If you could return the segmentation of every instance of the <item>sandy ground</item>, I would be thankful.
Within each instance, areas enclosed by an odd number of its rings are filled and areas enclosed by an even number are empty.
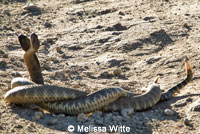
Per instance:
[[[110,125],[124,125],[131,128],[130,133],[145,133],[162,134],[160,133],[180,134],[191,133],[200,134],[200,103],[199,76],[200,48],[199,44],[200,40],[200,2],[196,0],[191,1],[187,0],[143,0],[139,1],[135,0],[64,0],[33,0],[34,6],[24,6],[31,1],[21,0],[12,0],[0,1],[0,93],[1,97],[0,102],[0,133],[68,133],[67,127],[70,125],[88,125],[95,122],[90,119],[84,122],[79,122],[76,116],[71,116],[48,114],[44,113],[42,119],[34,120],[35,114],[39,110],[25,106],[8,105],[4,100],[3,96],[9,89],[10,81],[15,77],[29,77],[24,65],[23,54],[16,35],[22,34],[29,35],[34,32],[38,35],[41,42],[41,47],[37,54],[41,64],[45,83],[66,86],[80,89],[84,91],[91,92],[98,90],[104,87],[114,86],[118,86],[130,91],[142,94],[141,89],[151,84],[155,77],[159,75],[161,88],[166,90],[172,87],[185,78],[183,58],[188,57],[194,73],[193,81],[183,88],[177,96],[166,102],[157,104],[153,109],[142,112],[136,112],[128,118],[124,118],[120,113],[112,113],[112,118],[119,117],[118,121],[114,120],[110,121]],[[110,75],[117,69],[121,71],[120,76]],[[173,111],[173,115],[165,115],[166,108]],[[102,118],[107,117],[110,113],[104,113]],[[107,125],[106,120],[101,126]]]

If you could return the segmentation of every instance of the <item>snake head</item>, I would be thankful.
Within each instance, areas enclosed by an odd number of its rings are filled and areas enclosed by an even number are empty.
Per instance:
[[[34,33],[32,33],[30,37],[31,41],[32,48],[36,51],[37,51],[40,45],[40,42],[37,35]]]
[[[26,51],[30,48],[30,39],[26,36],[22,34],[20,34],[19,36],[18,34],[18,39],[23,50]]]

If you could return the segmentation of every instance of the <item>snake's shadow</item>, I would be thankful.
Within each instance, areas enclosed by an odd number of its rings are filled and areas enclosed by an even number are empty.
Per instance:
[[[144,134],[149,133],[147,134],[152,133],[152,126],[148,124],[150,123],[148,122],[152,122],[153,120],[157,121],[170,120],[176,121],[181,118],[180,117],[178,113],[176,113],[172,116],[166,116],[164,115],[164,111],[167,107],[167,109],[171,109],[171,104],[172,104],[179,100],[190,97],[195,96],[200,96],[200,94],[189,94],[191,95],[178,96],[174,97],[168,101],[160,102],[157,104],[151,109],[146,111],[140,112],[136,112],[130,117],[134,119],[136,117],[141,119],[137,122],[135,122],[134,128],[131,128],[131,134],[135,132],[135,133],[142,133]],[[12,104],[11,106],[12,112],[16,113],[17,114],[22,118],[23,118],[32,122],[34,122],[43,126],[51,129],[56,130],[63,132],[66,132],[67,130],[67,126],[81,124],[80,122],[78,123],[76,118],[78,117],[74,116],[69,116],[61,117],[50,114],[44,114],[44,116],[43,118],[38,120],[34,120],[35,112],[38,112],[38,110],[30,109],[30,106],[26,105],[18,105]],[[52,126],[49,122],[56,119],[57,119],[57,123],[53,125]],[[136,124],[142,124],[143,128],[138,128],[139,125]],[[139,129],[141,131],[134,132]],[[159,112],[154,112],[157,111]],[[136,125],[136,129],[135,127]]]

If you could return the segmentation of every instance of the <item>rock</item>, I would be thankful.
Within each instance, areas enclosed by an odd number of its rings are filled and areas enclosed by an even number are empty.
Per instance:
[[[120,11],[119,10],[119,15],[125,16],[124,15],[126,14],[124,12]]]
[[[37,6],[32,3],[27,3],[24,7],[23,9],[26,10],[31,11],[40,9],[37,7]]]
[[[111,38],[109,37],[104,37],[102,38],[101,38],[97,41],[100,43],[104,43],[109,42],[107,41]]]
[[[0,62],[0,68],[3,67],[5,67],[7,64],[7,62],[3,60],[1,61]]]
[[[185,119],[184,117],[184,124],[187,126],[192,126],[191,121],[190,119],[186,117]]]
[[[61,81],[65,81],[66,79],[65,72],[63,71],[57,71],[54,73],[54,77],[56,77],[60,79]]]
[[[47,43],[51,43],[55,41],[54,40],[53,38],[47,38],[46,41]]]
[[[153,119],[150,121],[154,122],[158,122],[158,119]]]
[[[4,58],[8,58],[8,54],[4,54],[3,57]]]
[[[94,112],[92,115],[92,117],[100,117],[104,114],[100,111],[96,111],[98,112]]]
[[[70,50],[71,50],[75,51],[80,50],[84,48],[79,45],[75,44],[72,45],[71,45],[67,48]]]
[[[116,54],[106,53],[101,55],[95,59],[96,63],[99,64],[107,66],[110,68],[115,67],[117,68],[127,63],[125,58],[122,58],[124,57],[120,54]]]
[[[18,24],[17,24],[14,26],[18,29],[19,29],[23,28]]]
[[[89,118],[86,114],[82,113],[80,114],[78,114],[77,119],[77,121],[81,122],[85,122],[89,120]]]
[[[120,76],[122,72],[120,68],[118,68],[113,71],[114,76]]]
[[[175,108],[186,106],[188,102],[186,101],[182,101],[180,102],[179,102],[173,106],[177,107]]]
[[[30,32],[30,28],[28,27],[24,27],[23,30],[29,32]]]
[[[127,27],[126,26],[122,26],[122,24],[120,23],[118,23],[116,24],[111,27],[106,28],[105,31],[118,31],[127,30]]]
[[[199,98],[191,104],[189,109],[191,110],[189,111],[193,111],[200,112],[200,98]]]
[[[0,50],[0,55],[4,55],[6,53],[2,50]]]
[[[200,104],[197,105],[192,108],[192,111],[196,111],[200,112]]]
[[[187,30],[191,30],[191,28],[192,26],[186,23],[185,23],[183,27],[187,29]]]
[[[144,20],[147,21],[154,19],[155,18],[151,16],[149,17],[144,17]]]
[[[14,70],[11,74],[12,76],[17,77],[21,77],[21,74],[19,72],[15,71]]]
[[[19,124],[18,124],[14,127],[17,128],[23,128],[23,126]]]
[[[113,34],[111,35],[119,35],[123,32],[115,31],[111,33]],[[119,40],[120,42],[120,39]]]
[[[52,26],[52,24],[47,21],[44,23],[44,26],[47,28],[51,28]]]
[[[121,110],[121,115],[125,117],[132,115],[134,113],[134,109],[132,108],[129,108]]]
[[[63,118],[65,117],[65,114],[59,114],[58,117]]]
[[[47,63],[43,63],[42,65],[41,63],[41,68],[43,68],[47,70],[51,69],[50,68],[49,64]]]
[[[189,97],[185,100],[188,102],[192,102],[193,100],[193,99]]]
[[[114,120],[114,121],[118,122],[122,122],[122,118],[124,117],[117,115],[119,116],[117,116],[113,118]]]
[[[52,114],[51,113],[52,117],[56,117],[57,115],[53,113]]]
[[[61,48],[60,47],[56,47],[56,51],[59,52],[61,52]]]
[[[109,121],[113,115],[112,113],[109,113],[105,115],[105,121]]]
[[[170,109],[165,109],[164,114],[165,112],[165,115],[169,116],[173,116],[174,115],[174,111]]]
[[[90,119],[93,120],[95,125],[104,125],[103,118],[102,117],[103,113],[100,111],[96,111],[98,112],[95,112],[92,114]]]
[[[34,123],[30,122],[32,123],[29,123],[26,127],[29,133],[30,132],[34,132],[36,127]]]
[[[113,85],[121,84],[120,83],[119,81],[115,81],[114,83],[113,81]]]
[[[160,60],[161,58],[161,56],[157,56],[155,57],[151,57],[144,60],[139,61],[135,63],[135,68],[139,68],[149,65],[147,64],[152,64]]]
[[[99,75],[104,78],[107,78],[112,76],[112,73],[111,73],[107,71],[104,72]]]
[[[95,125],[104,125],[104,123],[102,119],[103,118],[99,118],[94,121]]]
[[[65,54],[64,53],[60,47],[56,47],[56,49],[57,53],[61,54]]]
[[[120,59],[113,59],[115,58],[108,60],[109,67],[120,66],[120,64],[124,62],[126,60],[122,58]]]
[[[4,9],[3,14],[7,14],[5,15],[10,16],[11,15],[9,10],[5,10]]]
[[[35,114],[33,118],[34,121],[36,121],[42,118],[44,118],[44,116],[42,112],[35,112]]]
[[[47,125],[50,126],[54,125],[58,123],[58,120],[57,119],[53,119],[49,121],[48,120]]]

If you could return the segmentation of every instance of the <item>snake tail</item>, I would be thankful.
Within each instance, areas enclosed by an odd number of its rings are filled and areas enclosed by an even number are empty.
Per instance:
[[[160,101],[164,101],[168,100],[173,97],[174,94],[184,87],[192,80],[193,74],[192,69],[189,63],[187,58],[186,57],[185,62],[186,74],[186,78],[181,82],[175,86],[165,92],[161,95]]]

